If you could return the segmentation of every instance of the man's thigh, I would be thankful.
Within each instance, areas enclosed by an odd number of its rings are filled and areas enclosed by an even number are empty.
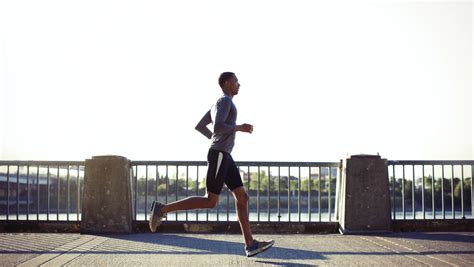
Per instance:
[[[226,158],[226,172],[225,183],[229,190],[233,191],[241,186],[243,189],[243,185],[239,169],[230,155]]]
[[[219,195],[225,180],[224,174],[226,173],[225,165],[225,161],[223,152],[212,150],[210,150],[208,154],[208,168],[206,182],[207,191]]]

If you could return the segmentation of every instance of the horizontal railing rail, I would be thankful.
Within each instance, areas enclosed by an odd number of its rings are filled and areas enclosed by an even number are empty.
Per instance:
[[[58,221],[80,221],[81,217],[81,199],[83,187],[84,173],[85,165],[84,161],[0,161],[0,220],[15,220]]]
[[[473,219],[474,195],[473,179],[474,173],[474,160],[403,160],[397,161],[393,159],[388,162],[393,220],[415,220],[438,219]]]
[[[299,222],[334,221],[336,179],[339,174],[339,162],[261,162],[241,161],[236,163],[239,168],[244,185],[249,197],[248,207],[250,221],[265,222],[276,221]],[[206,194],[205,185],[205,179],[207,171],[207,162],[203,161],[133,161],[134,211],[135,220],[140,221],[146,220],[148,209],[153,200],[167,203],[183,199],[190,196],[202,196]],[[232,198],[232,193],[224,186],[216,207],[212,209],[178,212],[168,214],[167,220],[176,221],[236,221],[235,207]]]
[[[419,165],[474,165],[474,160],[389,160],[387,161],[389,165],[414,165],[412,164]]]
[[[292,167],[296,166],[303,167],[339,167],[340,163],[338,162],[286,162],[264,161],[257,161],[259,162],[251,161],[239,161],[235,163],[240,166],[247,166],[256,167],[260,166],[281,167],[288,167],[288,166]],[[196,166],[207,166],[207,161],[132,161],[133,165],[175,165]]]

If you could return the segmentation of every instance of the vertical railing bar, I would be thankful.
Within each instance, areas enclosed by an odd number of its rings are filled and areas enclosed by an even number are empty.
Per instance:
[[[210,221],[209,220],[209,209],[206,209],[206,222]],[[209,164],[208,167],[209,168]],[[208,170],[209,173],[209,169]],[[207,181],[206,182],[207,184]]]
[[[186,183],[185,196],[187,199],[189,192],[188,193],[189,188],[188,190],[189,184],[189,166],[187,163],[186,168]],[[187,222],[188,220],[188,210],[186,210],[185,214],[185,218]]]
[[[147,214],[148,200],[148,169],[149,165],[147,164],[145,164],[145,169],[146,167],[145,174],[145,191],[144,189],[145,195],[145,202],[144,209],[145,221],[146,219]]]
[[[138,183],[134,182],[137,180],[135,178],[137,174],[138,168],[136,164],[132,162],[130,166],[131,168],[131,173],[130,171],[131,179],[130,186],[131,194],[132,200],[131,198],[132,204],[131,202],[132,208],[132,220],[136,220],[137,218],[136,208],[137,206],[136,202],[137,203],[136,184]]]
[[[16,176],[17,182],[17,202],[16,216],[16,220],[19,220],[20,201],[20,181],[19,174],[20,166],[18,163],[17,168]]]
[[[452,218],[455,219],[455,215],[454,198],[454,165],[451,165],[452,174],[451,177],[451,204]]]
[[[268,197],[267,208],[268,218],[268,222],[270,222],[270,204],[271,200],[270,195],[270,191],[271,175],[270,166],[268,166],[268,178],[267,189]]]
[[[199,165],[197,165],[196,168],[196,195],[200,194],[199,193]],[[199,216],[198,209],[195,210],[196,216],[196,221],[199,221]]]
[[[60,167],[58,163],[57,171],[57,175],[56,179],[57,183],[57,215],[56,220],[59,221],[59,217],[60,203],[60,176],[59,178],[60,172]]]
[[[136,172],[138,169],[136,164],[132,163],[131,166],[131,181],[130,185],[132,193],[132,204],[131,202],[132,208],[132,213],[133,220],[136,220],[136,207],[137,197],[135,187],[136,189],[136,184],[135,180]]]
[[[396,186],[395,188],[396,181],[395,168],[395,164],[393,164],[392,167],[392,186],[392,202],[393,216],[393,220],[396,220],[396,202],[395,204],[396,196]]]
[[[28,222],[30,219],[30,165],[27,165],[27,214],[26,218]]]
[[[158,201],[158,196],[159,182],[158,184],[159,178],[159,165],[155,164],[157,165],[153,165],[155,166],[155,200]],[[146,208],[148,208],[147,206]]]
[[[434,190],[435,176],[435,170],[434,166],[435,166],[433,163],[432,168],[432,181],[431,186],[432,186],[431,190],[432,194],[432,207],[433,219],[436,219],[435,202],[435,194]]]
[[[75,218],[79,221],[80,221],[79,217],[79,213],[80,209],[79,210],[80,204],[80,168],[78,164],[77,166],[77,195],[76,212],[77,213],[76,215],[77,217]],[[81,218],[82,216],[82,209],[81,211]]]
[[[424,168],[425,170],[425,165],[421,165],[422,169],[422,206],[423,220],[426,219],[425,208],[425,179],[425,175]]]
[[[142,166],[137,164],[135,166],[135,171],[133,175],[135,182],[135,191],[134,196],[135,194],[134,201],[134,207],[135,205],[134,212],[134,220],[138,220],[139,211],[138,206],[139,208],[139,187],[138,172],[140,168],[138,167]]]
[[[84,163],[83,170],[83,175],[81,181],[80,192],[81,192],[80,197],[80,201],[81,203],[83,198],[84,187],[83,189],[85,177],[87,176],[86,167],[85,169],[85,165]],[[82,206],[80,202],[81,214],[82,214]]]
[[[260,164],[257,168],[257,221],[260,222],[260,187],[261,177],[262,179],[260,172]]]
[[[178,201],[178,193],[179,177],[179,167],[178,165],[174,166],[176,167],[176,175],[175,192],[175,201]],[[179,212],[174,213],[176,214],[175,221],[178,221]]]
[[[464,189],[464,165],[461,165],[461,218],[464,219],[465,219],[464,202],[464,197],[463,193]]]
[[[288,219],[289,223],[291,221],[291,217],[290,202],[290,196],[291,182],[290,184],[291,176],[291,170],[289,165],[288,168],[288,199],[287,203],[288,207]]]
[[[169,171],[168,169],[169,165],[165,165],[166,169],[166,179],[165,194],[165,203],[168,203],[168,195],[169,179]]]
[[[165,183],[165,202],[167,205],[168,201],[168,195],[169,179],[169,165],[165,165],[166,178],[164,179],[166,180]],[[166,221],[168,221],[168,219],[166,216]]]
[[[40,202],[40,192],[39,177],[39,173],[40,165],[36,165],[36,190],[36,220],[39,220],[39,216]]]
[[[298,208],[298,221],[301,222],[301,166],[298,166]]]
[[[416,219],[415,202],[415,184],[416,180],[415,175],[415,166],[413,163],[412,168],[412,174],[413,172],[412,181],[412,205],[413,219]]]
[[[311,222],[311,167],[312,166],[308,167],[308,204],[307,202],[308,208],[308,222]]]
[[[136,206],[137,197],[134,190],[134,186],[133,186],[137,168],[138,163],[132,162],[130,162],[130,167],[129,171],[130,179],[129,183],[130,183],[131,198],[131,202],[130,204],[132,207],[132,220],[136,220],[137,219]]]
[[[67,165],[67,206],[66,210],[67,214],[66,216],[68,223],[70,220],[70,187],[70,171],[71,165]]]
[[[474,218],[474,164],[471,164],[471,218]]]
[[[442,165],[442,173],[441,190],[441,195],[442,211],[443,219],[447,219],[445,217],[445,212],[444,195],[444,184],[445,174],[444,176],[445,165]]]
[[[178,192],[179,176],[179,165],[174,166],[176,167],[176,171],[175,175],[176,179],[175,186],[175,201],[178,201]]]
[[[406,180],[405,171],[405,166],[403,163],[402,168],[403,173],[402,178],[402,205],[403,219],[406,220],[406,216],[405,203],[405,178]]]
[[[186,165],[186,185],[185,196],[187,199],[189,192],[188,194],[189,180],[189,165]],[[187,209],[185,215],[186,221],[188,221],[188,211]]]
[[[260,222],[260,166],[258,166],[257,169],[257,201],[257,221]]]
[[[250,195],[250,166],[247,166],[247,191],[249,195]],[[250,196],[249,197],[249,201],[247,201],[247,213],[249,214],[247,214],[249,218],[249,222],[250,220]]]
[[[7,197],[7,208],[6,206],[7,214],[7,221],[9,220],[10,216],[10,165],[7,165]]]
[[[341,184],[343,176],[344,167],[343,166],[343,160],[340,160],[340,165],[339,163],[338,170],[340,172],[336,172],[336,177],[335,200],[336,198],[335,205],[335,215],[336,221],[339,221],[340,219],[339,213],[341,205]],[[338,180],[339,178],[339,184],[338,182],[337,178]]]
[[[47,221],[49,221],[50,209],[50,167],[51,166],[47,165],[47,217]]]
[[[278,220],[280,223],[281,219],[281,207],[280,202],[281,198],[280,197],[281,183],[281,179],[280,168],[282,167],[278,166],[278,200],[277,204],[278,212]]]
[[[329,172],[328,186],[328,208],[329,222],[333,221],[332,220],[331,215],[331,203],[332,205],[331,198],[331,185],[332,171],[332,167],[329,166],[328,168]]]
[[[320,223],[322,219],[321,208],[321,168],[322,167],[318,166],[318,213],[319,221]]]
[[[139,165],[135,165],[135,171],[134,175],[135,185],[135,194],[134,207],[135,205],[134,212],[134,220],[137,220],[138,211],[137,210],[139,198],[138,191],[138,175]]]

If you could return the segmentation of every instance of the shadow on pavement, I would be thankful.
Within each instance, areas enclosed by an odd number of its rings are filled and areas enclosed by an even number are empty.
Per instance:
[[[290,262],[276,262],[268,261],[256,260],[255,263],[266,264],[268,264],[274,266],[284,266],[301,267],[312,267],[316,265],[305,264],[302,264]]]
[[[216,254],[245,256],[243,244],[238,242],[210,239],[205,235],[195,235],[191,236],[171,234],[133,234],[129,235],[107,235],[104,243],[78,253],[86,254],[109,255],[119,254],[132,255],[150,254],[173,255],[209,255]],[[265,264],[279,265],[283,263],[269,261],[270,259],[281,260],[326,260],[328,256],[341,255],[351,255],[355,256],[366,255],[372,256],[395,255],[440,255],[444,254],[457,255],[474,255],[473,233],[395,233],[382,236],[386,238],[396,238],[426,240],[430,242],[449,242],[466,243],[463,250],[458,249],[415,251],[398,252],[390,251],[331,251],[319,252],[294,248],[280,248],[277,239],[275,246],[263,253],[254,257],[266,260],[256,260]],[[45,238],[35,238],[26,240],[24,246],[3,241],[0,247],[0,255],[11,254],[74,254],[79,252],[59,247],[63,244],[67,244],[73,240],[67,235],[56,235],[52,236],[46,235]],[[284,238],[291,238],[289,235]],[[54,237],[54,242],[50,239]],[[303,264],[298,266],[307,266]]]
[[[450,233],[441,233],[431,232],[427,233],[423,232],[412,232],[408,233],[394,233],[389,235],[383,236],[389,238],[391,237],[409,239],[414,239],[432,241],[440,241],[453,242],[466,243],[473,245],[474,233],[458,233],[454,232]]]
[[[195,236],[187,236],[168,234],[138,234],[134,235],[127,235],[107,236],[110,238],[144,243],[148,243],[163,246],[169,246],[190,249],[196,251],[189,251],[178,249],[174,251],[167,249],[163,251],[158,250],[154,251],[145,251],[142,253],[167,254],[221,254],[245,256],[244,246],[243,243],[232,242],[230,241],[215,240],[203,238],[199,238]],[[296,249],[282,248],[278,247],[278,241],[276,241],[275,245],[267,251],[256,256],[257,258],[263,255],[267,258],[278,259],[326,259],[320,252]]]

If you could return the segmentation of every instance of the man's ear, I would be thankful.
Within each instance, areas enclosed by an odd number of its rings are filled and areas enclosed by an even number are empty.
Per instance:
[[[230,81],[231,80],[226,80],[223,85],[223,88],[227,88],[226,87]]]

